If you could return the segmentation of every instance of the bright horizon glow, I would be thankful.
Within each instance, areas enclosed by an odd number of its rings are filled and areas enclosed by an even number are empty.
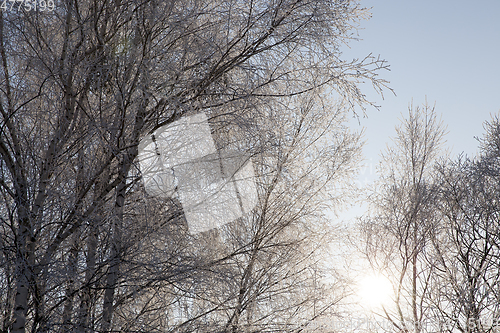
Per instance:
[[[361,304],[371,310],[373,310],[382,306],[387,306],[390,302],[392,297],[393,291],[392,286],[389,280],[385,277],[381,275],[370,275],[365,277],[360,281],[359,285],[358,294]]]

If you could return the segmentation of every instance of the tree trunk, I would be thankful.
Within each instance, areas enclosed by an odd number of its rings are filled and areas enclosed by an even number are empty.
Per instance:
[[[74,305],[75,291],[75,277],[78,273],[77,272],[78,267],[77,263],[79,250],[79,234],[77,231],[73,236],[73,240],[71,246],[68,261],[67,277],[66,298],[64,306],[63,315],[62,322],[63,320],[62,332],[72,332],[72,317]]]
[[[109,270],[106,279],[106,284],[103,305],[103,315],[101,329],[104,332],[109,332],[112,322],[112,318],[114,307],[115,290],[119,280],[120,265],[122,258],[122,237],[123,211],[127,186],[126,179],[134,160],[138,153],[138,146],[135,145],[125,154],[124,159],[121,164],[121,168],[119,177],[121,177],[121,181],[116,190],[116,198],[113,219],[113,237],[111,249]],[[135,131],[137,140],[138,138],[138,129],[137,126]],[[142,122],[140,122],[139,126],[142,126]]]
[[[91,291],[92,281],[94,277],[95,271],[96,258],[97,238],[97,227],[91,224],[90,229],[91,229],[87,239],[87,250],[86,267],[84,287],[83,286],[81,300],[78,316],[77,332],[81,333],[89,331],[89,326],[91,322],[91,304],[92,298]]]
[[[30,237],[29,220],[26,216],[20,219],[20,224],[18,236],[16,268],[16,274],[17,286],[14,301],[14,312],[12,328],[12,333],[24,333],[26,330],[26,318],[28,307],[28,301],[30,293],[30,270],[33,266],[32,264],[33,256],[30,252],[33,246],[32,241],[34,240]],[[22,207],[19,211],[25,211]]]
[[[111,249],[109,269],[106,279],[106,284],[103,305],[102,332],[110,332],[112,317],[114,309],[114,304],[115,289],[118,283],[120,266],[122,253],[122,236],[123,208],[125,196],[125,178],[117,189],[117,196],[115,206],[115,212],[113,218],[113,237]]]

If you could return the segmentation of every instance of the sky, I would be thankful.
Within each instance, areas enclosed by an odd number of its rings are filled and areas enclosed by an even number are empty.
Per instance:
[[[500,5],[500,0],[465,1],[461,0],[424,0],[416,1],[394,0],[362,0],[360,4],[371,9],[372,16],[370,20],[362,21],[358,33],[361,41],[353,42],[344,51],[344,59],[358,58],[371,53],[388,61],[391,70],[382,72],[381,76],[390,82],[389,86],[395,91],[396,96],[386,90],[383,98],[371,90],[365,90],[366,96],[380,106],[380,111],[372,108],[367,110],[367,117],[352,122],[351,126],[359,131],[364,128],[366,144],[364,148],[365,163],[360,180],[365,183],[375,179],[375,169],[381,152],[395,135],[395,126],[399,124],[402,115],[406,116],[409,104],[421,105],[427,100],[428,104],[433,105],[447,127],[448,132],[446,139],[452,157],[463,152],[470,156],[476,154],[478,143],[475,137],[481,137],[484,132],[482,124],[500,111]]]

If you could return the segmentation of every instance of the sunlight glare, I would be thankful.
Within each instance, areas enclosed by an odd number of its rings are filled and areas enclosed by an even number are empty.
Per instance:
[[[359,286],[358,295],[363,305],[373,309],[380,306],[384,306],[389,304],[393,292],[391,284],[389,280],[383,276],[379,275],[371,275],[366,277],[360,282]]]

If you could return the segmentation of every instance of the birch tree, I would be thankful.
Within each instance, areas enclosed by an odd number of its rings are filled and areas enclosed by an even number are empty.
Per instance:
[[[494,117],[491,122],[485,124],[486,136],[480,141],[481,152],[475,160],[464,157],[441,166],[438,173],[440,182],[440,198],[435,206],[441,218],[440,227],[433,232],[432,243],[435,249],[433,257],[436,267],[431,296],[431,305],[441,331],[450,332],[457,330],[461,332],[493,332],[498,328],[499,304],[499,286],[500,268],[498,262],[500,251],[499,243],[500,239],[498,197],[499,171],[498,167],[499,149],[498,142],[499,124],[498,117]]]
[[[109,331],[113,329],[120,305],[157,282],[192,278],[187,267],[180,269],[174,258],[190,258],[194,253],[186,251],[180,256],[183,238],[167,238],[170,243],[164,250],[172,260],[163,261],[163,270],[152,279],[139,280],[139,276],[149,274],[157,257],[149,258],[151,265],[130,261],[130,255],[157,227],[138,229],[158,207],[142,211],[136,206],[140,176],[136,161],[139,140],[154,130],[190,114],[205,111],[211,119],[224,115],[229,127],[249,134],[263,131],[253,119],[264,119],[266,106],[280,107],[280,99],[316,91],[318,100],[333,95],[349,108],[368,103],[356,83],[370,80],[378,90],[386,83],[376,75],[387,66],[382,60],[370,57],[349,61],[341,60],[340,46],[352,38],[353,25],[367,14],[355,1],[220,2],[216,1],[132,1],[60,1],[51,10],[2,9],[0,16],[0,48],[1,68],[0,105],[1,239],[2,323],[4,331],[21,332],[72,331]],[[182,222],[173,199],[155,220]],[[277,109],[286,119],[287,108]]]
[[[442,153],[444,126],[438,119],[433,107],[425,105],[421,107],[410,107],[408,117],[402,120],[402,125],[396,128],[397,135],[392,144],[382,156],[380,180],[371,198],[373,213],[360,224],[365,241],[365,255],[375,271],[389,278],[393,286],[394,294],[394,303],[383,307],[378,314],[388,319],[397,330],[403,332],[422,332],[422,322],[428,318],[427,295],[429,291],[429,281],[433,275],[434,265],[424,259],[429,247],[430,235],[436,220],[432,205],[437,196],[433,179],[434,175],[433,166]]]
[[[283,123],[284,116],[271,108],[267,119],[269,130],[261,133],[262,138],[273,135],[274,148],[266,150],[265,154],[255,156],[255,164],[259,171],[260,202],[254,214],[245,219],[221,229],[217,235],[222,249],[215,253],[216,258],[226,252],[232,257],[224,263],[226,278],[219,278],[214,292],[214,283],[204,287],[202,283],[198,284],[198,292],[204,293],[204,297],[193,296],[193,304],[200,304],[199,300],[210,301],[210,305],[200,306],[214,310],[210,317],[216,324],[207,329],[225,332],[260,331],[293,332],[305,329],[312,320],[335,315],[337,304],[346,294],[341,280],[334,280],[335,289],[324,281],[326,264],[323,250],[334,238],[333,230],[323,212],[331,202],[334,185],[344,185],[344,191],[336,191],[339,196],[350,195],[349,182],[345,182],[354,172],[360,153],[360,134],[350,133],[345,126],[346,114],[344,109],[320,107],[313,103],[305,103],[302,98],[300,103],[290,105],[289,117],[283,126],[277,127],[277,123]],[[203,331],[196,324],[196,316],[192,314],[183,324],[186,332],[194,330]],[[221,290],[225,290],[224,297],[220,298]]]

